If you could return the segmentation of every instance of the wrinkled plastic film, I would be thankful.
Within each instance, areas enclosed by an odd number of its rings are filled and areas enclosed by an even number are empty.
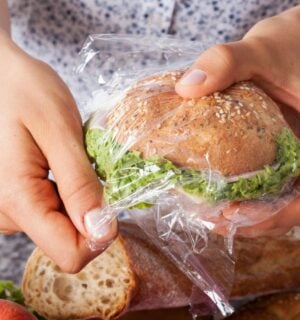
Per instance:
[[[160,130],[161,126],[182,109],[190,107],[190,100],[179,101],[175,107],[165,108],[161,114],[159,108],[154,116],[147,111],[147,100],[159,92],[160,98],[159,104],[167,106],[174,97],[174,85],[186,68],[192,63],[205,47],[171,38],[159,39],[140,37],[105,35],[94,35],[89,38],[81,53],[83,62],[78,70],[89,85],[92,97],[84,106],[85,112],[87,144],[88,153],[96,163],[96,170],[102,181],[105,191],[106,205],[99,226],[115,219],[120,212],[127,211],[132,220],[140,226],[148,236],[177,266],[194,284],[196,288],[202,290],[211,302],[211,310],[224,316],[229,315],[232,311],[228,298],[233,281],[234,269],[233,240],[237,229],[262,222],[278,212],[300,193],[291,187],[292,181],[283,187],[287,190],[277,197],[267,195],[259,199],[243,201],[236,205],[232,217],[226,220],[222,212],[231,205],[231,201],[221,197],[229,183],[240,179],[235,177],[225,177],[211,169],[209,153],[194,163],[195,155],[191,153],[182,155],[192,167],[200,164],[204,169],[199,174],[174,165],[171,160],[174,146],[187,141],[189,137],[188,133],[180,134],[181,125],[192,119],[178,119],[178,128],[174,128],[174,133],[160,141],[159,135],[152,134]],[[200,180],[206,197],[201,199],[189,193]],[[165,80],[165,74],[169,75],[169,86]],[[145,117],[139,115],[145,108]],[[155,148],[151,140],[152,135],[155,140]],[[143,150],[142,155],[134,149]],[[208,104],[206,112],[211,112]],[[156,156],[159,147],[160,157]],[[134,109],[129,105],[134,103]]]

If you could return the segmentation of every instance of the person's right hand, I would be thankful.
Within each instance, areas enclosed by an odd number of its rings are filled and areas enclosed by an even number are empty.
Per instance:
[[[300,4],[276,16],[262,20],[251,28],[241,40],[214,46],[203,52],[196,61],[176,84],[176,92],[184,98],[199,98],[217,91],[221,91],[233,84],[240,81],[250,80],[263,89],[269,96],[282,105],[283,112],[287,115],[290,111],[286,106],[291,107],[294,113],[290,124],[294,123],[294,132],[300,137],[299,117],[300,113],[300,41]],[[282,210],[260,224],[241,228],[237,232],[242,235],[249,236],[274,235],[283,234],[294,226],[300,226],[300,195]],[[237,207],[245,205],[241,203],[232,206],[223,211],[223,217],[230,221],[234,221],[239,215]],[[253,202],[257,212],[264,212],[265,208],[257,203]],[[223,223],[221,218],[220,224]]]
[[[0,232],[7,233],[23,231],[63,270],[69,272],[77,272],[101,251],[91,251],[84,240],[92,238],[103,248],[116,236],[117,228],[115,221],[99,229],[94,227],[100,216],[102,192],[101,186],[84,150],[81,119],[72,95],[62,80],[48,65],[32,58],[15,45],[5,33],[0,32],[0,147]],[[57,186],[48,179],[49,168],[53,173]]]

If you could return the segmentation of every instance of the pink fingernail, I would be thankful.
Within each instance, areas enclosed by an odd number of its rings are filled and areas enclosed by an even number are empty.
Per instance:
[[[189,86],[194,85],[198,85],[203,83],[207,76],[205,72],[199,69],[193,69],[193,70],[189,72],[180,79],[180,84],[183,85]]]
[[[112,232],[112,226],[111,221],[105,221],[107,220],[100,208],[96,208],[86,213],[84,217],[84,221],[86,229],[89,233],[90,237],[96,240],[106,237]]]

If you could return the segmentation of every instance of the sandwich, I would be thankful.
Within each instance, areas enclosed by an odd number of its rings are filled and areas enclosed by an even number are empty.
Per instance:
[[[286,191],[300,173],[300,143],[284,119],[277,104],[260,89],[251,82],[240,82],[223,91],[196,99],[183,99],[176,94],[174,87],[182,72],[169,72],[147,78],[139,82],[127,91],[123,99],[104,117],[101,108],[88,123],[85,136],[88,154],[94,163],[97,173],[104,183],[106,202],[110,204],[124,202],[128,207],[141,208],[152,206],[155,201],[152,190],[175,190],[189,196],[196,201],[214,203],[222,201],[240,201],[277,196]]]

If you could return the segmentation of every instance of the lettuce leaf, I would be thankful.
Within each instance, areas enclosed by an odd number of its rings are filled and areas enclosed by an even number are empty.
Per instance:
[[[160,157],[154,157],[146,159],[142,158],[139,152],[135,151],[124,151],[121,146],[114,138],[112,132],[100,129],[87,129],[85,137],[87,150],[88,154],[94,163],[97,173],[105,183],[105,193],[106,199],[110,204],[126,198],[133,198],[137,194],[146,194],[147,190],[151,190],[151,187],[158,188],[163,184],[167,188],[175,186],[182,189],[189,194],[201,197],[211,202],[226,200],[237,201],[255,199],[268,195],[276,195],[280,193],[284,190],[285,186],[295,178],[300,175],[300,142],[289,128],[285,128],[277,138],[277,147],[276,166],[266,166],[256,174],[247,178],[240,178],[236,181],[228,182],[225,177],[217,179],[209,177],[206,173],[189,169],[178,168],[168,160]],[[142,201],[133,206],[143,208],[152,204]]]
[[[24,305],[24,298],[22,293],[20,289],[16,287],[12,281],[0,281],[0,299],[3,299],[18,303],[19,304]]]

